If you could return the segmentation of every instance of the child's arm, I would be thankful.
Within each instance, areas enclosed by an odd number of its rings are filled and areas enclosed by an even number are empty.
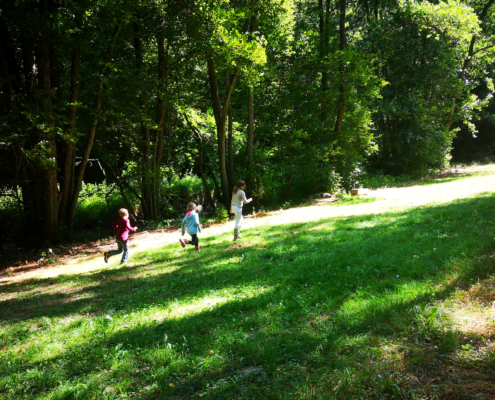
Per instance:
[[[195,216],[195,224],[198,231],[199,232],[201,232],[201,228],[199,220],[199,216],[197,213]]]
[[[186,235],[185,234],[185,227],[186,219],[185,216],[181,224],[182,236]]]
[[[248,199],[247,199],[244,191],[242,191],[243,202],[246,203],[246,204],[251,202],[252,200],[252,198]]]
[[[126,225],[129,230],[133,232],[136,232],[137,228],[138,227],[133,227],[130,225],[130,221],[131,220],[127,219]]]
[[[118,229],[118,221],[120,220],[115,221],[112,225],[112,228],[117,229]]]

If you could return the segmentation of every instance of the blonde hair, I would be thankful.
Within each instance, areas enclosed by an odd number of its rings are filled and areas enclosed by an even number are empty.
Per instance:
[[[239,180],[233,190],[232,194],[236,194],[238,190],[238,189],[242,189],[246,185],[245,181],[241,180]]]
[[[187,210],[190,211],[196,210],[197,212],[201,212],[202,210],[202,206],[197,206],[195,203],[191,202],[187,204]]]
[[[119,211],[119,215],[122,217],[127,216],[129,215],[128,210],[124,208],[121,208]]]

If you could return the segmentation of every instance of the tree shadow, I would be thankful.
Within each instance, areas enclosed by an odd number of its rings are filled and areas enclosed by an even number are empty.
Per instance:
[[[33,394],[56,389],[63,380],[85,380],[87,375],[109,370],[113,380],[123,376],[131,382],[126,390],[130,392],[145,384],[154,388],[147,398],[165,397],[190,398],[202,394],[211,398],[234,398],[238,396],[268,398],[283,389],[288,393],[301,391],[308,377],[322,368],[341,371],[352,361],[361,360],[354,352],[373,345],[352,338],[371,335],[390,339],[407,331],[417,321],[416,306],[446,297],[475,277],[483,278],[494,271],[493,263],[477,263],[475,258],[487,252],[495,253],[490,222],[495,196],[491,195],[447,204],[385,214],[338,217],[265,229],[262,243],[226,250],[226,241],[214,243],[218,238],[205,238],[202,253],[178,252],[169,245],[151,256],[143,253],[134,266],[118,268],[81,275],[32,280],[10,285],[9,290],[18,295],[0,303],[0,319],[5,332],[0,338],[0,346],[23,344],[33,347],[32,341],[50,331],[51,325],[40,319],[78,317],[57,330],[61,334],[83,331],[89,337],[77,346],[29,364],[30,368],[43,366],[44,383],[33,386]],[[172,312],[215,297],[221,300],[180,316],[149,318],[166,310]],[[0,380],[26,371],[23,354],[11,355],[12,367],[0,371]],[[15,344],[3,341],[13,333],[17,336]],[[255,229],[245,231],[247,240],[255,235]],[[408,296],[409,287],[423,287]],[[453,278],[445,285],[446,277]],[[57,285],[65,286],[65,293]]]

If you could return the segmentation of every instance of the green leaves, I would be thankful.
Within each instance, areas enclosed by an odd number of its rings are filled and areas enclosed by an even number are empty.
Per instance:
[[[424,2],[399,0],[399,6],[402,11],[422,28],[428,29],[430,33],[429,37],[433,37],[437,40],[444,38],[455,40],[460,44],[467,45],[471,40],[472,36],[479,33],[481,29],[477,15],[471,7],[456,0],[443,1],[436,4],[426,1]]]

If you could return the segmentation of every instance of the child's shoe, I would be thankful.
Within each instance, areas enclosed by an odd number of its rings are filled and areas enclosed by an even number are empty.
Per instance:
[[[105,263],[108,263],[108,257],[107,252],[104,252],[104,259]]]
[[[200,251],[200,246],[198,245],[200,244],[196,245],[195,246],[196,251],[200,252],[198,251]]]
[[[182,248],[183,248],[187,247],[185,245],[185,240],[183,239],[179,239],[180,245],[181,243]]]

